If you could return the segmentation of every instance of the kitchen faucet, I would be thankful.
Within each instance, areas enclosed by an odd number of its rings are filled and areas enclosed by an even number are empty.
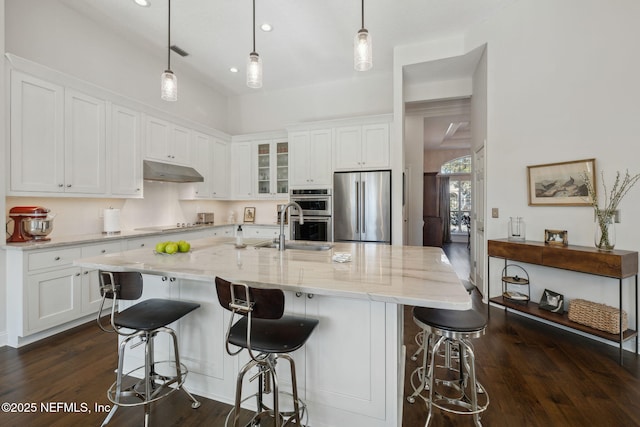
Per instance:
[[[278,248],[280,252],[285,250],[285,243],[284,224],[284,220],[287,210],[290,206],[294,207],[298,210],[299,214],[299,224],[302,225],[304,224],[304,221],[302,209],[298,203],[292,201],[282,207],[280,218],[280,229],[279,244]]]

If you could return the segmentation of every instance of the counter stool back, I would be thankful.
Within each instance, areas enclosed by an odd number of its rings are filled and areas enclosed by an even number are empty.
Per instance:
[[[143,405],[145,409],[144,426],[149,427],[150,405],[177,390],[182,389],[191,401],[194,409],[201,405],[183,386],[187,373],[187,367],[180,362],[176,333],[167,326],[199,307],[197,303],[164,299],[151,299],[145,300],[119,312],[116,311],[117,302],[138,300],[143,294],[143,279],[141,274],[136,272],[117,272],[99,271],[100,289],[103,298],[97,319],[99,327],[106,332],[115,332],[120,336],[118,364],[116,380],[107,391],[107,397],[114,404],[101,426],[108,424],[119,406],[136,406]],[[130,348],[145,344],[145,364],[127,372],[123,372],[125,351],[128,344],[137,337],[139,341],[132,344]],[[174,361],[156,361],[154,355],[154,340],[159,333],[166,333],[173,339]],[[109,319],[109,325],[103,325],[102,316],[106,299],[113,299]],[[158,368],[168,366],[161,371],[167,374],[160,374]],[[125,387],[125,383],[132,383]]]
[[[231,355],[236,355],[246,348],[251,359],[240,370],[237,378],[235,404],[227,416],[225,425],[240,426],[241,406],[244,401],[256,396],[256,411],[246,425],[259,425],[261,419],[274,417],[274,426],[279,427],[295,422],[295,426],[300,426],[306,412],[306,405],[298,396],[294,361],[288,354],[303,346],[317,325],[319,320],[294,316],[284,315],[285,301],[283,290],[277,289],[266,289],[242,283],[232,283],[218,277],[215,280],[218,299],[222,307],[232,312],[227,330],[225,343],[227,352]],[[276,362],[282,358],[289,362],[291,378],[293,410],[286,412],[282,411],[279,399],[280,394],[276,372]],[[255,367],[259,372],[250,379],[259,378],[258,392],[243,399],[242,390],[244,375]],[[263,401],[263,395],[273,393],[273,405],[270,409]]]

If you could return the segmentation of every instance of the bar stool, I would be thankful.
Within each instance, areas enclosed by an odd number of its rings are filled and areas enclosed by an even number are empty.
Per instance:
[[[410,358],[413,361],[417,361],[419,355],[423,350],[425,346],[423,340],[424,342],[424,330],[419,330],[421,331],[417,332],[414,338],[415,342],[418,346],[417,350],[414,353]],[[462,284],[470,295],[472,294],[475,287],[469,280],[462,280]]]
[[[252,397],[256,397],[256,410],[251,419],[245,426],[261,425],[260,420],[273,417],[275,427],[291,425],[300,426],[306,412],[306,405],[298,396],[294,361],[289,354],[303,346],[319,322],[315,319],[284,315],[284,292],[279,289],[267,289],[252,287],[243,283],[232,283],[216,276],[215,281],[219,303],[226,309],[232,312],[226,336],[226,349],[229,355],[237,355],[245,348],[248,352],[250,359],[239,371],[236,386],[235,404],[229,413],[225,422],[226,427],[232,418],[232,427],[239,427],[241,404]],[[293,409],[287,412],[281,410],[280,395],[276,370],[276,364],[279,359],[286,359],[289,363],[291,376]],[[258,391],[254,394],[242,399],[242,388],[244,376],[255,367],[258,371],[249,380],[259,379]],[[273,405],[270,409],[263,401],[263,395],[273,393]],[[230,345],[237,346],[238,350],[232,350]],[[236,314],[241,317],[234,323]]]
[[[129,301],[138,299],[142,296],[143,284],[142,274],[135,272],[115,272],[99,271],[102,301],[97,320],[99,327],[106,332],[114,332],[123,338],[119,344],[118,365],[115,381],[107,391],[107,397],[114,404],[101,426],[106,426],[120,406],[145,406],[144,426],[148,427],[151,404],[167,396],[177,390],[182,389],[192,402],[192,408],[197,409],[201,404],[183,386],[187,373],[187,367],[180,362],[176,333],[167,326],[199,307],[197,303],[163,299],[146,299],[116,314],[117,301]],[[125,350],[128,344],[137,337],[139,342],[133,343],[130,348],[145,344],[145,364],[123,373]],[[154,339],[161,333],[167,333],[173,340],[174,360],[155,361],[154,352]],[[102,324],[101,315],[106,299],[112,299],[110,319],[110,327]]]
[[[427,403],[428,413],[425,427],[429,425],[432,419],[434,406],[444,411],[464,415],[473,415],[475,425],[480,427],[480,413],[486,410],[489,404],[489,397],[483,386],[476,380],[475,361],[475,353],[470,340],[485,335],[487,319],[476,310],[459,311],[419,307],[414,307],[413,312],[414,322],[424,331],[424,338],[422,344],[424,353],[422,366],[413,371],[410,382],[414,392],[406,399],[413,404],[418,395]],[[417,386],[414,381],[417,378],[421,382]],[[423,396],[422,391],[427,391],[429,395]],[[437,364],[441,359],[443,364]]]

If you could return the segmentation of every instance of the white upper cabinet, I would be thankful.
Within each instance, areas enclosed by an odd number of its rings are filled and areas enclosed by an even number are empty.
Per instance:
[[[64,192],[64,88],[13,70],[11,74],[10,155],[11,163],[5,166],[11,168],[9,192],[41,192]]]
[[[250,142],[235,142],[231,144],[231,171],[230,175],[232,180],[231,184],[233,199],[247,199],[252,198],[254,194],[253,185],[253,144]]]
[[[110,121],[109,145],[111,164],[111,191],[112,195],[141,197],[143,185],[141,149],[141,113],[113,104],[110,107]]]
[[[288,142],[281,140],[266,140],[255,142],[255,172],[257,187],[256,196],[260,198],[284,198],[288,197],[289,163]]]
[[[359,126],[348,126],[336,128],[336,134],[334,150],[334,162],[336,170],[347,170],[370,169],[386,168],[390,167],[389,150],[389,127],[388,123],[383,123],[379,124],[370,124]]]
[[[212,138],[208,135],[198,132],[193,132],[193,139],[192,151],[193,155],[193,166],[197,172],[201,174],[204,178],[204,182],[197,182],[193,184],[193,198],[206,199],[211,198],[211,185],[212,183],[211,172]]]
[[[229,197],[229,164],[230,160],[229,149],[229,144],[225,141],[218,139],[214,139],[213,146],[213,158],[212,169],[210,176],[212,177],[211,188],[213,198],[218,198],[223,199]]]
[[[105,101],[69,89],[65,89],[65,192],[102,194],[106,193],[106,150]]]
[[[31,192],[58,193],[100,194],[106,193],[106,150],[105,101],[13,70],[11,82],[11,138],[10,147],[11,169],[9,193]]]
[[[204,182],[184,185],[181,197],[185,199],[224,199],[229,197],[229,179],[228,175],[230,158],[228,144],[224,141],[213,136],[194,131],[192,141],[192,165],[204,178]]]
[[[145,151],[145,158],[165,162],[185,165],[189,165],[191,160],[190,152],[191,142],[191,131],[188,129],[158,118],[150,116],[146,116]]]
[[[310,188],[331,186],[332,174],[331,156],[332,136],[332,129],[322,129],[324,130],[303,131],[289,132],[290,160],[290,188]]]

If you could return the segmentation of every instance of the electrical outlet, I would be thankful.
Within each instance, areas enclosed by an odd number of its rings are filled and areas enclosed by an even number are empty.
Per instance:
[[[499,218],[499,208],[492,208],[491,212],[492,218]]]

